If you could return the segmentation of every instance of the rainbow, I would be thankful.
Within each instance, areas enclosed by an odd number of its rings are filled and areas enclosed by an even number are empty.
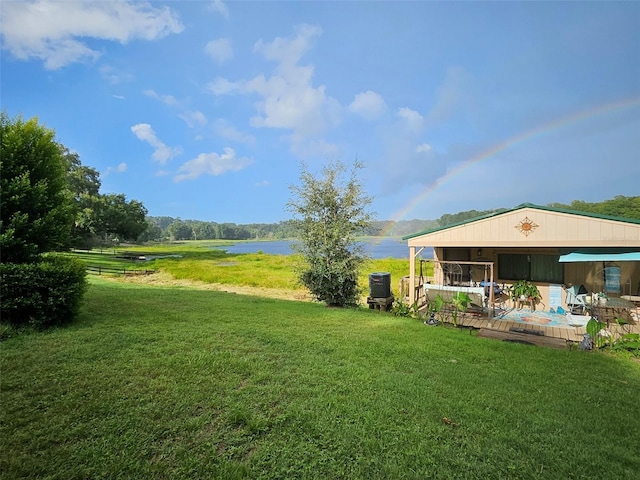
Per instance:
[[[427,198],[431,194],[450,179],[456,176],[469,167],[481,161],[491,157],[516,145],[548,132],[614,111],[632,108],[640,106],[640,97],[632,97],[632,98],[610,103],[562,117],[549,123],[542,125],[513,137],[500,143],[496,144],[463,162],[450,170],[444,175],[438,178],[412,199],[404,206],[393,214],[388,226],[379,235],[384,236],[392,227],[394,222],[400,220]]]

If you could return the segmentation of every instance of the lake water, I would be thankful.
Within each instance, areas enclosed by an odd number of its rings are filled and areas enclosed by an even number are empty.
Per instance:
[[[384,237],[372,239],[362,243],[366,252],[370,257],[375,259],[388,258],[394,258],[409,259],[409,248],[406,241],[393,238]],[[268,254],[277,254],[288,255],[292,253],[291,244],[296,242],[293,240],[277,240],[275,241],[251,241],[238,243],[231,246],[220,247],[230,253],[255,253],[259,251]],[[422,258],[433,258],[433,249],[425,249],[422,253]]]

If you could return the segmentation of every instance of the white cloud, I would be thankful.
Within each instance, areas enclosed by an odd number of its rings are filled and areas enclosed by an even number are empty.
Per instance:
[[[252,79],[233,82],[220,77],[208,85],[208,90],[217,95],[237,93],[247,95],[257,95],[261,98],[255,103],[256,113],[250,120],[251,126],[266,128],[286,129],[291,131],[292,150],[318,150],[314,147],[304,148],[302,144],[307,140],[318,145],[324,141],[317,137],[339,122],[342,108],[337,101],[325,93],[325,86],[314,86],[312,81],[314,70],[312,65],[301,66],[298,63],[303,54],[310,48],[314,39],[322,33],[318,26],[300,25],[291,38],[276,38],[271,42],[257,41],[253,50],[267,59],[277,62],[273,76],[268,77],[263,74],[257,76]],[[327,151],[326,144],[322,151]]]
[[[416,132],[421,130],[424,126],[424,118],[422,115],[415,111],[406,107],[404,107],[399,109],[397,115],[404,120],[406,127],[412,131]]]
[[[370,120],[377,118],[386,111],[386,105],[382,97],[374,91],[367,91],[366,92],[360,93],[356,95],[353,102],[348,107],[350,111]]]
[[[216,134],[226,139],[250,145],[255,145],[256,141],[255,137],[247,133],[242,132],[238,130],[231,124],[227,121],[223,119],[218,119],[214,125],[214,130]]]
[[[100,67],[100,72],[103,78],[104,78],[110,83],[115,85],[131,81],[135,78],[132,74],[119,72],[116,68],[108,65],[103,65],[105,66]]]
[[[79,1],[65,2],[50,0],[37,0],[26,2],[2,2],[2,20],[3,48],[8,49],[17,59],[24,60],[35,58],[43,60],[45,69],[55,70],[74,62],[85,60],[95,60],[101,53],[87,46],[83,39],[90,38],[119,42],[124,44],[133,39],[155,40],[170,34],[182,32],[183,27],[177,15],[168,7],[156,8],[147,2],[119,1],[103,1],[99,2]]]
[[[201,126],[206,125],[207,121],[206,116],[202,112],[198,111],[186,111],[178,115],[178,117],[185,121],[190,128],[193,128],[197,126]]]
[[[227,6],[221,1],[223,0],[213,0],[210,4],[209,9],[220,14],[226,19],[230,18],[229,17],[229,12]]]
[[[205,53],[215,60],[220,64],[221,64],[230,59],[233,58],[233,50],[231,40],[224,38],[220,38],[222,39],[213,40],[207,43],[205,47]]]
[[[270,182],[267,180],[263,180],[259,182],[256,182],[255,185],[257,187],[266,187],[270,185]]]
[[[176,156],[181,154],[182,150],[178,147],[170,147],[164,144],[156,135],[150,124],[137,124],[131,127],[131,131],[135,134],[137,138],[148,143],[155,148],[152,158],[159,163],[163,165]]]
[[[242,82],[232,82],[226,79],[222,78],[217,78],[212,82],[208,82],[206,89],[211,93],[215,95],[223,95],[235,93],[241,91],[242,87]]]
[[[278,37],[270,43],[265,43],[261,38],[254,46],[254,51],[262,54],[267,59],[279,62],[282,68],[286,69],[295,65],[306,51],[310,49],[312,40],[316,37],[321,35],[322,29],[318,26],[303,24],[296,28],[296,35],[292,38],[284,38]]]
[[[121,163],[115,167],[108,167],[102,175],[106,176],[111,173],[122,173],[126,171],[128,167],[126,163],[123,162]]]
[[[205,174],[216,176],[232,171],[238,171],[243,169],[252,163],[251,159],[247,157],[236,157],[236,153],[234,149],[226,147],[223,154],[219,154],[214,152],[208,153],[203,153],[182,165],[178,170],[179,174],[174,177],[174,182],[180,182],[186,180],[193,180]]]
[[[120,100],[125,100],[123,99],[127,98],[121,95],[112,94],[112,97]]]
[[[302,158],[320,157],[327,158],[331,158],[335,157],[339,154],[339,150],[337,146],[329,143],[321,138],[311,138],[295,134],[289,137],[291,144],[291,150],[297,157]]]
[[[332,120],[332,110],[337,111],[339,107],[334,100],[325,95],[325,87],[321,86],[317,88],[311,86],[310,78],[312,73],[312,68],[304,67],[297,67],[297,76],[284,77],[280,76],[274,76],[267,80],[261,76],[255,78],[246,84],[247,89],[262,96],[262,100],[256,103],[257,114],[250,119],[253,126],[293,130],[305,136],[310,136],[323,132]]]
[[[146,96],[160,100],[163,103],[169,106],[178,106],[179,102],[172,95],[160,94],[151,89],[148,89],[143,92]]]
[[[432,150],[432,146],[426,143],[419,145],[416,148],[416,153],[427,153],[431,151]]]

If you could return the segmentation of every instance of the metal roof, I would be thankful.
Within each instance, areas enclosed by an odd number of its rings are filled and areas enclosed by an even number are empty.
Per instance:
[[[588,212],[584,212],[545,206],[542,206],[529,203],[524,203],[513,208],[498,211],[441,227],[429,229],[413,234],[403,236],[401,240],[408,240],[416,237],[441,231],[486,219],[506,214],[527,208],[551,212],[580,216],[598,219],[621,222],[640,225],[640,219],[636,219],[621,217],[616,217]]]

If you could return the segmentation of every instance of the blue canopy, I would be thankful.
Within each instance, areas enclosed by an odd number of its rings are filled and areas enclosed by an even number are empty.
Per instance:
[[[640,252],[612,253],[584,253],[572,252],[572,253],[561,255],[558,262],[609,262],[632,261],[640,261]]]

